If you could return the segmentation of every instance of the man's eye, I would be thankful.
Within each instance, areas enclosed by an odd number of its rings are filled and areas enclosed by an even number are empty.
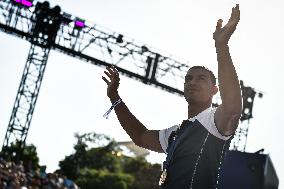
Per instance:
[[[192,80],[192,77],[185,77],[185,80],[188,81]]]

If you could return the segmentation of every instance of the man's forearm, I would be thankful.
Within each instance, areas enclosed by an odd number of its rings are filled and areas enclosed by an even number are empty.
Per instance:
[[[218,64],[218,75],[219,87],[222,100],[222,105],[223,103],[224,108],[233,113],[240,113],[242,108],[242,103],[241,92],[238,77],[234,66],[231,58],[228,45],[216,45],[216,49]]]
[[[115,110],[115,112],[120,123],[123,128],[127,133],[135,144],[138,145],[139,145],[141,141],[140,140],[141,136],[147,129],[130,111],[123,101],[119,105],[114,108]],[[117,94],[110,98],[112,104],[116,101],[120,99],[120,98],[119,94]]]

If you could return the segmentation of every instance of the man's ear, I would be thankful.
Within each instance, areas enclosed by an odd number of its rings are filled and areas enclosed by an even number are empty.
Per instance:
[[[218,92],[218,88],[217,85],[214,85],[212,89],[213,95],[214,95]]]

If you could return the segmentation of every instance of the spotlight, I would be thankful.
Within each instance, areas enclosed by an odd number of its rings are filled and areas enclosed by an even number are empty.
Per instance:
[[[13,0],[13,2],[17,3],[19,5],[23,5],[23,6],[28,8],[32,6],[33,6],[33,5],[32,1],[26,0]]]
[[[72,22],[72,15],[67,13],[63,12],[62,20],[64,24],[68,24],[67,25],[71,22]]]
[[[123,35],[119,34],[116,40],[117,43],[123,43]]]
[[[242,121],[251,119],[253,117],[252,114],[254,100],[256,93],[253,89],[254,88],[249,87],[245,87],[243,84],[243,82],[241,82],[242,97],[243,101],[243,106],[242,115],[240,119]]]
[[[85,21],[81,19],[77,18],[75,20],[75,27],[81,29],[79,28],[84,28],[85,26]]]
[[[23,0],[22,0],[22,4],[27,7],[31,7],[33,4],[31,1]]]
[[[150,50],[145,46],[143,45],[141,48],[141,52],[144,53]]]

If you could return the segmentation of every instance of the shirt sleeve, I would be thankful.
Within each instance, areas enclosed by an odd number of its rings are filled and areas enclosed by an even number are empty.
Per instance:
[[[218,138],[226,141],[227,140],[231,138],[231,134],[230,136],[225,136],[221,134],[218,130],[216,126],[214,117],[216,110],[216,108],[210,108],[208,109],[200,114],[201,115],[197,118],[200,123],[213,135]]]
[[[168,146],[168,139],[172,131],[173,131],[177,130],[178,126],[179,125],[175,125],[169,128],[165,129],[159,131],[159,141],[162,148],[165,153],[166,153],[166,150]]]

